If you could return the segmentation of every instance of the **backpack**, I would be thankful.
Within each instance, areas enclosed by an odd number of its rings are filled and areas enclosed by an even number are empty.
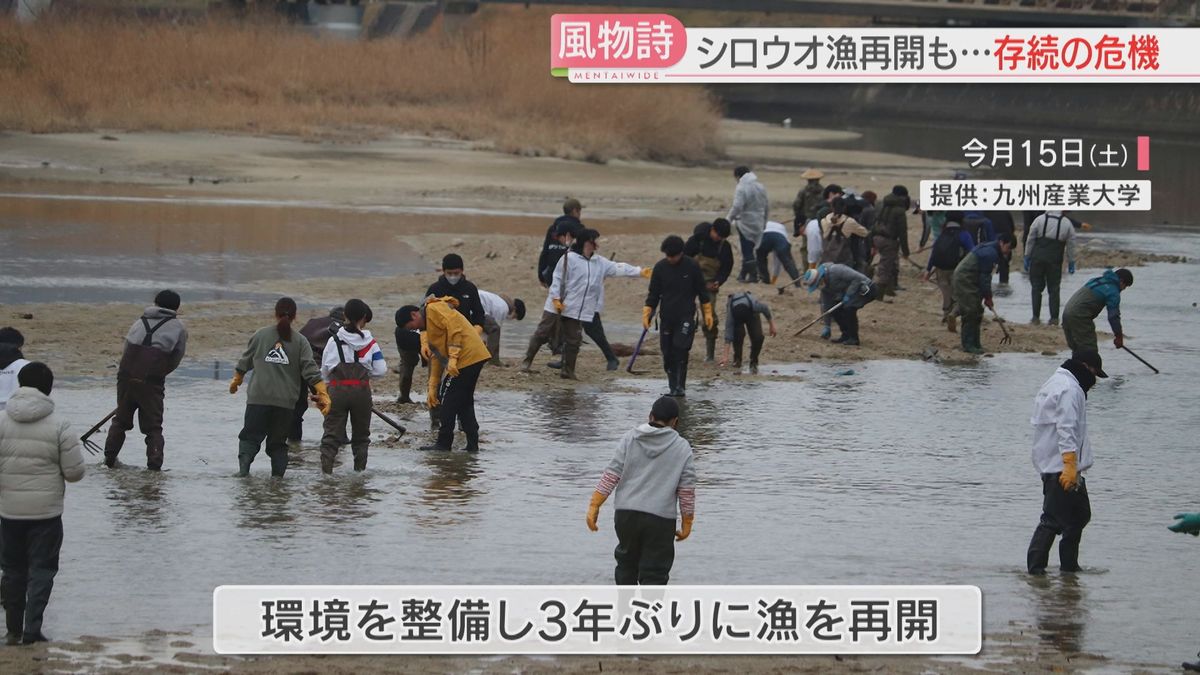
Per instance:
[[[849,265],[853,263],[854,257],[849,238],[843,233],[842,228],[845,222],[845,215],[839,224],[831,224],[829,235],[824,236],[820,261],[824,262],[837,263]]]
[[[944,228],[935,241],[932,248],[930,260],[934,267],[940,269],[954,269],[963,256],[962,247],[958,237],[962,230],[956,228]]]

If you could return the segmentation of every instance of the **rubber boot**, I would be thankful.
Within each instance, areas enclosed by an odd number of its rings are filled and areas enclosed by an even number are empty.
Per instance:
[[[20,644],[23,633],[25,606],[23,602],[19,604],[15,601],[9,603],[5,605],[6,627],[6,642],[9,646]]]
[[[562,369],[564,361],[562,356],[560,356],[559,359],[547,362],[546,367],[553,369]]]
[[[668,396],[675,396],[678,388],[678,382],[677,369],[673,367],[667,370],[668,386]]]
[[[239,455],[239,470],[236,476],[239,477],[245,477],[249,476],[251,464],[253,460],[249,457],[243,455]]]
[[[332,474],[333,470],[333,458],[322,454],[321,458],[321,469],[322,473],[328,475]]]
[[[367,465],[367,456],[363,456],[359,457],[358,456],[354,457],[353,470],[357,472],[361,472],[365,470]]]
[[[519,372],[526,373],[532,372],[532,365],[535,357],[540,348],[535,336],[531,338],[521,367]]]
[[[686,396],[686,384],[688,368],[688,363],[686,360],[678,366],[677,385],[676,397],[682,397]]]
[[[960,332],[963,351],[973,354],[982,354],[983,350],[979,343],[979,334],[980,328],[972,322],[964,322]]]
[[[711,363],[715,361],[716,337],[715,332],[711,334],[706,334],[706,350],[705,363]]]
[[[527,374],[532,372],[532,360],[527,359],[523,361],[518,371],[518,372]]]
[[[467,443],[463,448],[464,452],[475,453],[479,451],[479,435],[477,431],[473,433],[466,433]]]
[[[578,353],[578,351],[566,350],[562,357],[562,367],[560,371],[560,378],[572,380],[576,380],[575,370]]]

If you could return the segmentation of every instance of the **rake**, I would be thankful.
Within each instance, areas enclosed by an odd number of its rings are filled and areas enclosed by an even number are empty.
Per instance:
[[[1001,318],[994,308],[990,308],[996,320],[999,324],[1004,334],[1000,341],[1001,346],[1012,344],[1013,340],[1009,332],[1006,327],[1006,323],[1002,317]]]
[[[399,424],[389,417],[380,412],[379,410],[372,406],[371,412],[387,424],[397,430],[401,436],[406,433],[406,428]]]
[[[97,444],[89,438],[96,433],[99,429],[117,414],[119,408],[116,408],[100,421],[92,427],[79,438],[84,447],[90,454],[95,455],[100,453],[103,449]]]
[[[794,337],[798,337],[809,328],[828,316],[841,307],[845,303],[839,302],[806,325],[794,334]]]

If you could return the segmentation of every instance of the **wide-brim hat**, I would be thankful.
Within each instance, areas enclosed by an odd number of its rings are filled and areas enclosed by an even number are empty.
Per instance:
[[[802,173],[800,177],[807,180],[815,180],[823,178],[825,174],[819,170],[813,169],[809,169]]]

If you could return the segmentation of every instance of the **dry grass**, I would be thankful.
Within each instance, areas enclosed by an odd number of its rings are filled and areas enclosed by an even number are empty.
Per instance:
[[[548,11],[485,11],[462,30],[450,35],[438,27],[415,39],[346,42],[314,38],[298,29],[269,22],[212,20],[186,25],[111,19],[60,18],[27,26],[0,21],[0,128],[47,132],[101,129],[140,130],[210,130],[303,135],[366,135],[402,131],[487,141],[506,151],[602,161],[615,157],[684,162],[701,161],[719,154],[717,103],[699,86],[575,85],[549,75]]]

